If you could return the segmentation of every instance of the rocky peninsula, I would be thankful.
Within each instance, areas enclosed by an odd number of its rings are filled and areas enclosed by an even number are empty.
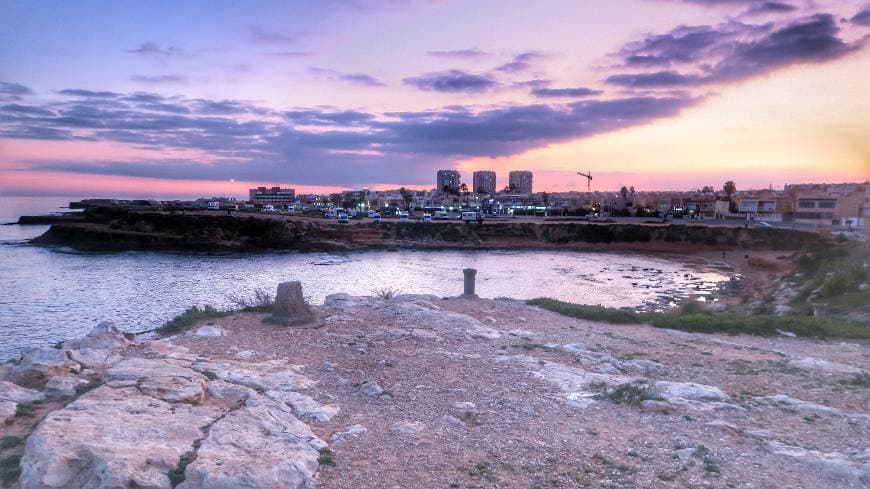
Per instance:
[[[0,368],[0,468],[5,488],[145,488],[576,487],[867,487],[870,483],[870,357],[866,340],[823,340],[780,335],[772,337],[691,333],[642,325],[604,324],[568,317],[517,301],[418,295],[359,297],[336,293],[319,306],[276,307],[202,317],[168,334],[125,335],[108,322],[97,326],[87,337],[30,352]],[[304,313],[304,321],[274,321],[276,313],[287,310]]]
[[[80,213],[59,217],[23,216],[19,222],[25,224],[51,224],[51,229],[31,242],[42,245],[61,245],[87,251],[153,250],[236,251],[267,249],[327,250],[353,250],[406,248],[427,249],[509,248],[548,249],[616,249],[688,252],[719,250],[799,250],[822,246],[829,240],[816,233],[790,230],[664,223],[590,223],[578,220],[488,220],[482,223],[464,223],[456,220],[427,223],[386,220],[377,223],[363,218],[344,225],[330,219],[240,212],[182,211],[121,207],[91,207]]]

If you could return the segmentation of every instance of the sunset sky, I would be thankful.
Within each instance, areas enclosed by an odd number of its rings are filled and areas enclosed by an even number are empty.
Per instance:
[[[734,180],[739,188],[779,187],[786,183],[860,181],[870,178],[870,9],[868,1],[750,0],[452,1],[172,1],[136,2],[8,1],[0,5],[0,195],[163,196],[242,195],[254,184],[291,186],[302,192],[354,188],[433,188],[437,168],[457,168],[468,181],[475,169],[496,170],[501,187],[512,169],[534,170],[536,190],[586,189],[586,181],[574,173],[592,170],[594,190],[609,190],[632,184],[637,190],[692,189]]]

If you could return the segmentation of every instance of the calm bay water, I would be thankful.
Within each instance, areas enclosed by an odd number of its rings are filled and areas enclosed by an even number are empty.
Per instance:
[[[138,331],[155,327],[192,305],[231,306],[229,295],[250,295],[256,287],[273,291],[280,281],[301,280],[309,300],[320,304],[326,295],[339,292],[369,296],[383,290],[455,296],[462,292],[462,268],[477,268],[478,293],[483,297],[508,297],[522,299],[546,296],[579,303],[656,308],[686,297],[710,298],[720,284],[730,279],[729,274],[699,260],[682,259],[672,255],[629,253],[525,251],[423,251],[328,253],[271,252],[218,255],[179,253],[128,252],[107,254],[81,253],[61,248],[44,248],[26,245],[24,241],[45,231],[47,226],[0,226],[0,345],[0,361],[30,347],[48,345],[60,340],[82,336],[99,321],[112,320],[125,330]],[[0,197],[0,223],[14,221],[22,214],[42,214],[57,210],[75,198],[22,198]]]

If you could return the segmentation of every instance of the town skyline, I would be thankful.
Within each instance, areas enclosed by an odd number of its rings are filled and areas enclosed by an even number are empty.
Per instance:
[[[474,171],[492,170],[503,188],[511,171],[532,170],[536,191],[585,191],[587,180],[576,172],[593,172],[592,190],[616,191],[623,185],[646,191],[686,191],[735,181],[740,189],[778,188],[793,183],[865,182],[870,176],[870,98],[865,85],[870,76],[870,7],[863,1],[791,2],[676,0],[625,0],[585,3],[552,1],[545,4],[409,0],[402,2],[259,2],[254,10],[229,3],[159,3],[119,9],[108,3],[10,3],[0,6],[2,33],[0,89],[0,195],[139,196],[244,195],[250,187],[279,185],[314,194],[354,189],[432,188],[432,177],[438,169],[458,170],[469,185]],[[200,20],[193,29],[184,21],[193,15]]]

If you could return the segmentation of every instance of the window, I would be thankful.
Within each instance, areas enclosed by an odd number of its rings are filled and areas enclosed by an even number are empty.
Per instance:
[[[800,208],[815,208],[815,201],[811,200],[799,200],[799,204],[798,204]]]
[[[831,209],[836,207],[836,201],[832,200],[823,200],[818,202],[818,207],[821,208]]]

